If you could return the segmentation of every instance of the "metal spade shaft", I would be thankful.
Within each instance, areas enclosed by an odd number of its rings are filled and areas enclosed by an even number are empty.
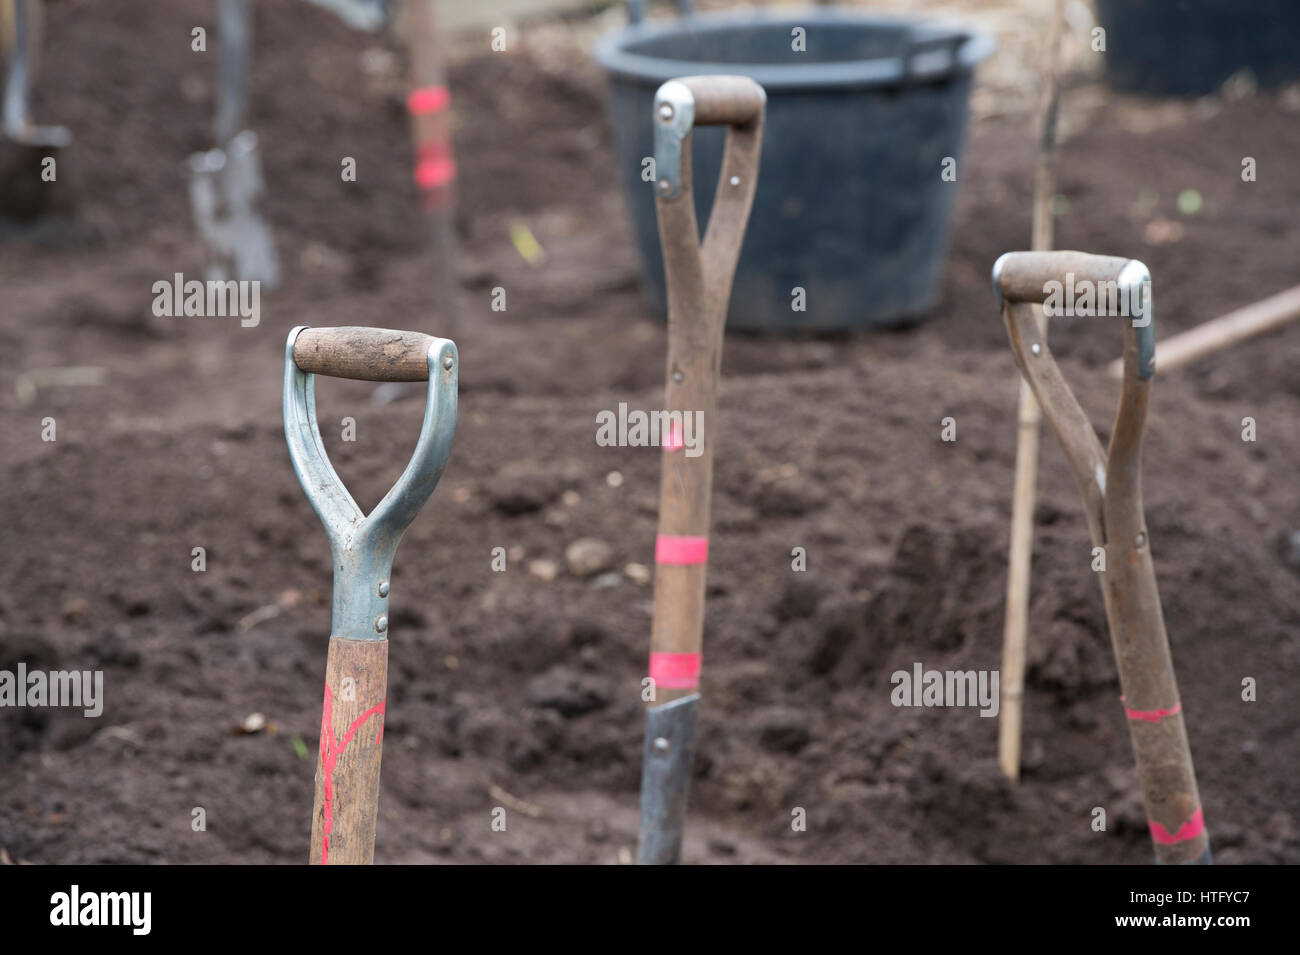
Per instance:
[[[40,0],[4,0],[0,5],[0,34],[3,39],[3,58],[6,64],[2,106],[0,110],[0,124],[6,137],[16,143],[53,150],[70,145],[71,137],[67,129],[57,126],[38,126],[32,123],[29,113],[29,105],[42,34],[42,13]]]
[[[656,198],[669,302],[666,410],[685,424],[687,416],[702,423],[698,456],[686,456],[682,434],[673,431],[664,439],[649,672],[655,692],[647,717],[641,797],[639,864],[668,864],[678,862],[694,745],[702,640],[713,459],[717,430],[715,413],[725,320],[733,278],[755,190],[764,117],[765,94],[757,82],[737,76],[697,76],[667,82],[656,93],[654,110]],[[691,178],[691,131],[696,124],[729,126],[718,187],[703,243],[699,238]]]
[[[457,407],[457,351],[453,342],[417,333],[368,328],[295,328],[290,332],[286,346],[283,405],[285,433],[296,474],[329,537],[334,569],[333,605],[316,780],[310,862],[324,864],[368,864],[373,862],[386,693],[388,608],[393,557],[402,536],[436,486],[444,470],[455,428]],[[417,446],[402,476],[369,515],[363,514],[334,471],[325,452],[316,421],[313,380],[316,374],[372,381],[429,381],[426,407]]]
[[[198,233],[208,252],[207,279],[256,281],[270,289],[279,283],[280,267],[270,227],[257,208],[264,189],[257,135],[244,127],[252,54],[252,0],[218,0],[219,63],[214,128],[215,148],[191,157],[190,199]]]
[[[72,143],[71,132],[63,126],[35,124],[30,109],[42,43],[43,14],[41,0],[0,0],[0,92],[4,93],[0,105],[0,235],[47,234],[49,228],[63,228],[57,223],[72,221],[75,204],[75,178],[62,168],[61,152]]]
[[[219,62],[216,112],[214,119],[214,137],[218,148],[224,148],[244,126],[248,97],[248,80],[251,63],[252,41],[252,15],[251,0],[218,0]]]
[[[1154,367],[1155,340],[1148,269],[1137,260],[1069,252],[1022,252],[1003,255],[994,266],[993,279],[1017,364],[1061,443],[1081,493],[1093,545],[1103,549],[1105,561],[1100,580],[1142,796],[1157,860],[1162,863],[1210,863],[1210,851],[1156,581],[1141,497],[1141,447]],[[1103,449],[1093,428],[1049,352],[1040,318],[1051,283],[1058,283],[1063,291],[1091,284],[1098,307],[1110,298],[1124,308],[1124,377],[1109,449]]]

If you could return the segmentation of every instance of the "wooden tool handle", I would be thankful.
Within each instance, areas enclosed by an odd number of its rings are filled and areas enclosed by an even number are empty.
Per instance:
[[[1105,510],[1106,566],[1100,578],[1122,692],[1122,703],[1128,722],[1142,797],[1158,861],[1167,865],[1200,861],[1209,846],[1175,673],[1160,601],[1150,544],[1138,494],[1115,494],[1108,488]],[[1110,472],[1107,481],[1138,482],[1136,461],[1129,474]]]
[[[310,857],[311,864],[371,864],[373,860],[385,707],[388,640],[353,640],[331,636],[329,647],[318,759]]]
[[[1053,251],[1049,252],[1018,252],[1005,254],[996,265],[999,290],[1004,302],[1043,303],[1050,294],[1046,287],[1049,282],[1065,282],[1068,275],[1072,275],[1075,286],[1085,282],[1100,284],[1118,281],[1121,273],[1131,260],[1123,257],[1097,255],[1074,251]]]
[[[294,362],[304,372],[348,379],[389,382],[424,381],[429,377],[428,356],[435,339],[423,333],[376,328],[346,327],[306,328],[298,334],[293,351]]]
[[[691,194],[690,135],[680,139],[680,157],[672,154],[680,192],[676,195],[658,191],[657,209],[668,296],[668,354],[665,408],[679,419],[670,424],[670,439],[663,442],[650,665],[650,675],[656,686],[656,705],[696,693],[701,660],[714,445],[717,436],[716,399],[726,316],[736,267],[756,188],[764,118],[765,93],[752,79],[736,76],[693,76],[678,80],[694,97],[694,124],[729,124],[718,185],[702,244]],[[678,92],[671,81],[659,89],[670,105]],[[665,143],[656,135],[657,149]]]
[[[762,115],[766,99],[765,91],[758,83],[748,77],[732,75],[701,75],[680,78],[680,82],[687,86],[694,99],[694,125],[724,125],[743,126],[749,124]]]

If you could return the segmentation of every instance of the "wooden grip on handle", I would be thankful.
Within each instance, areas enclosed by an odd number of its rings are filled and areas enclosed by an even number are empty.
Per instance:
[[[766,95],[762,87],[749,77],[730,75],[700,75],[681,78],[681,82],[690,90],[694,99],[694,125],[728,125],[741,126],[749,124],[761,115],[765,107]]]
[[[1125,267],[1133,260],[1123,257],[1105,256],[1073,251],[1052,251],[1048,252],[1018,252],[1005,254],[1000,260],[997,272],[999,291],[1004,302],[1042,303],[1049,296],[1045,286],[1050,281],[1066,282],[1067,275],[1073,275],[1073,284],[1088,282],[1099,284],[1117,282]]]
[[[316,779],[310,860],[312,864],[371,864],[373,860],[385,710],[388,640],[354,640],[330,637]]]
[[[436,339],[424,333],[377,328],[344,326],[324,328],[307,328],[299,333],[294,343],[293,358],[298,367],[305,372],[349,379],[386,382],[427,381],[429,377],[428,354]]]

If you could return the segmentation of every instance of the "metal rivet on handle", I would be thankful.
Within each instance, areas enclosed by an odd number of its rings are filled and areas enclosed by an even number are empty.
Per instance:
[[[375,627],[376,631],[382,633],[386,631],[388,624],[388,620],[386,615],[380,615],[375,622]]]
[[[442,363],[445,370],[451,370],[454,365],[454,359],[450,356],[445,356]]]
[[[659,106],[658,113],[660,120],[666,122],[672,120],[674,116],[674,109],[672,105],[667,103],[664,103]]]
[[[1040,354],[1041,348],[1039,344],[1036,343],[1031,346],[1031,352],[1035,355]]]
[[[656,184],[656,188],[658,192],[664,195],[669,195],[672,191],[672,185],[670,181],[666,179],[659,179]]]
[[[732,176],[729,181],[730,181],[730,185],[734,186],[738,186],[740,183],[740,178],[737,176]]]
[[[1140,550],[1144,548],[1147,542],[1147,536],[1144,531],[1140,531],[1136,536],[1135,543],[1137,549]]]
[[[671,749],[671,743],[666,737],[657,737],[652,744],[654,752],[658,755],[663,756],[667,755]]]
[[[377,590],[379,597],[388,597],[390,590],[390,586],[388,581],[381,581],[378,585]]]

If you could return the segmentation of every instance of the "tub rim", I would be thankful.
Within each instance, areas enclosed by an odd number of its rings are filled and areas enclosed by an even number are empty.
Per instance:
[[[972,71],[997,48],[993,35],[962,22],[860,14],[842,10],[771,8],[759,10],[712,12],[630,24],[601,36],[592,50],[593,59],[610,74],[658,84],[675,77],[714,73],[739,73],[753,78],[769,92],[818,88],[870,88],[934,82]],[[916,53],[909,73],[903,56],[878,57],[873,59],[806,64],[739,63],[669,59],[627,51],[627,45],[686,32],[720,32],[735,25],[790,28],[814,24],[865,27],[910,28],[921,40],[948,36],[961,37],[956,57],[950,57],[941,50]]]

